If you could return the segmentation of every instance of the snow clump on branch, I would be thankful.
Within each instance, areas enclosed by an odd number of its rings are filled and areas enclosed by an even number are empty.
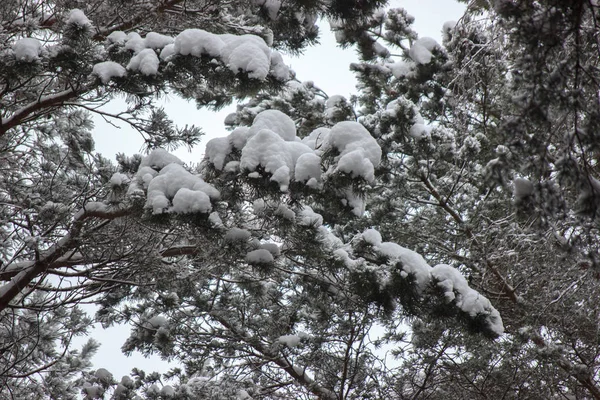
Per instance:
[[[412,45],[409,51],[409,55],[412,60],[419,64],[426,64],[430,63],[433,56],[432,51],[435,49],[442,49],[435,39],[428,37],[424,37],[415,41]]]
[[[40,41],[34,38],[22,38],[14,43],[13,50],[15,57],[18,61],[28,62],[32,62],[38,60],[42,47]]]
[[[281,191],[287,191],[291,181],[306,182],[307,186],[317,189],[322,185],[323,175],[330,175],[338,171],[349,174],[354,178],[361,178],[369,182],[374,181],[374,169],[380,164],[382,152],[377,142],[360,123],[352,121],[341,121],[330,129],[320,128],[302,140],[296,136],[296,129],[293,120],[282,112],[275,110],[267,110],[258,114],[250,127],[238,127],[227,137],[214,139],[208,142],[206,150],[206,159],[218,170],[222,170],[229,155],[235,150],[241,151],[239,168],[254,173],[260,167],[272,175],[271,180],[279,184]],[[321,164],[323,153],[333,150],[338,153],[334,158],[334,163],[324,171]],[[318,140],[320,146],[315,146]]]
[[[160,214],[165,212],[184,213],[209,213],[212,209],[211,200],[217,200],[220,196],[219,191],[196,175],[192,174],[183,167],[181,160],[162,149],[156,149],[143,159],[128,189],[128,195],[134,195],[147,190],[146,208],[151,208],[154,214]]]

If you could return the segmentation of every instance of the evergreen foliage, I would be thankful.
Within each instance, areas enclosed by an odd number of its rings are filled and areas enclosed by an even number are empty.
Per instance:
[[[599,8],[595,1],[473,1],[460,21],[443,25],[444,43],[419,37],[406,10],[383,8],[384,1],[293,0],[177,1],[52,1],[8,0],[0,6],[0,398],[229,399],[600,399],[598,216],[600,181],[597,168]],[[359,61],[351,66],[358,81],[358,95],[350,99],[324,93],[314,83],[298,81],[282,62],[277,49],[296,52],[316,42],[320,17],[328,18],[341,46],[357,48]],[[239,99],[237,111],[225,120],[232,134],[209,142],[204,162],[193,170],[165,150],[197,144],[202,132],[197,126],[178,128],[157,102],[170,91],[214,110]],[[85,334],[93,321],[104,325],[129,324],[132,334],[122,340],[124,353],[157,354],[177,366],[163,375],[137,368],[121,379],[89,362],[99,345],[93,340],[75,350],[71,340]],[[144,137],[145,155],[118,155],[116,164],[94,152],[92,113],[129,123]],[[128,109],[108,115],[101,107],[116,97],[126,97]],[[88,317],[79,306],[92,303],[98,312]]]

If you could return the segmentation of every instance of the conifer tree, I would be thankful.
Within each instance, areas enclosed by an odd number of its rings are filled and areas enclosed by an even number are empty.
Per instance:
[[[431,267],[419,254],[391,242],[363,220],[371,192],[380,186],[381,169],[388,168],[388,152],[359,121],[349,102],[337,95],[321,102],[317,88],[289,83],[292,75],[275,49],[299,50],[316,39],[315,18],[327,15],[339,27],[358,29],[380,15],[381,1],[359,1],[352,8],[340,1],[306,2],[97,1],[92,3],[13,0],[0,4],[2,19],[0,58],[1,93],[0,174],[0,279],[1,395],[10,398],[106,398],[316,398],[391,398],[395,389],[369,336],[375,324],[395,324],[417,317],[445,321],[495,339],[504,329],[500,315],[487,298],[470,287],[460,272],[444,263]],[[197,127],[177,128],[155,101],[170,90],[207,107],[218,108],[234,99],[252,96],[258,101],[277,89],[291,95],[286,104],[305,103],[283,113],[272,108],[230,119],[231,125],[240,125],[229,136],[208,143],[206,161],[194,171],[163,148],[196,144],[201,132]],[[123,346],[125,352],[157,353],[184,366],[163,376],[139,369],[118,381],[107,369],[90,370],[89,359],[99,344],[91,341],[79,351],[69,345],[74,336],[85,333],[91,322],[77,307],[86,301],[100,308],[95,319],[106,324],[131,323],[132,333]],[[119,156],[117,166],[93,151],[91,113],[128,122],[144,136],[148,153],[142,156]],[[127,96],[129,109],[110,115],[97,107],[117,96]],[[312,110],[305,100],[312,101],[323,113]]]

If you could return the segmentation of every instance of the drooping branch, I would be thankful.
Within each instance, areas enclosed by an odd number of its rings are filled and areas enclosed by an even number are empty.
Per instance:
[[[36,113],[53,107],[62,106],[65,101],[75,98],[91,88],[87,88],[84,90],[77,90],[72,88],[50,95],[42,96],[36,101],[28,104],[22,107],[9,117],[5,119],[0,119],[0,137],[4,135],[9,130],[19,125]]]
[[[107,220],[113,220],[127,215],[131,213],[131,209],[127,208],[108,209],[106,206],[100,207],[94,207],[99,203],[92,203],[90,208],[85,207],[76,214],[74,218],[71,230],[53,246],[34,262],[24,268],[13,277],[10,282],[0,287],[0,311],[6,309],[14,298],[37,277],[41,275],[54,265],[54,263],[60,260],[78,245],[81,232],[85,221],[92,218]]]

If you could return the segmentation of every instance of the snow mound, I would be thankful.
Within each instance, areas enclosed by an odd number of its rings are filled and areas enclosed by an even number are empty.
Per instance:
[[[146,48],[157,49],[162,49],[166,46],[174,43],[174,38],[166,35],[161,34],[154,32],[149,32],[146,36],[144,40],[144,44]]]
[[[106,84],[112,79],[116,77],[124,77],[127,73],[125,68],[119,64],[115,62],[111,61],[104,61],[106,62],[101,62],[94,65],[92,70],[92,74],[98,76],[102,83]]]
[[[249,264],[271,264],[274,262],[274,258],[272,254],[266,249],[258,249],[247,253],[246,258],[246,262]]]
[[[213,165],[217,170],[221,170],[232,162],[227,160],[235,150],[241,151],[240,161],[232,171],[242,170],[247,172],[249,178],[260,178],[263,172],[270,174],[270,179],[278,184],[281,191],[287,191],[292,181],[303,183],[315,190],[323,190],[323,177],[338,171],[348,174],[354,178],[362,178],[369,182],[373,182],[375,168],[380,164],[382,152],[377,142],[359,122],[343,121],[336,124],[331,128],[318,128],[303,139],[297,138],[295,124],[288,116],[277,110],[265,110],[258,114],[250,127],[239,127],[226,137],[213,139],[207,143],[205,156],[208,163]],[[338,191],[344,196],[342,203],[349,206],[357,216],[364,212],[364,199],[355,195],[350,188]],[[335,150],[336,155],[325,172],[321,156],[329,150]],[[330,105],[337,104],[344,99],[340,96],[331,98]]]
[[[271,180],[279,184],[281,191],[287,191],[291,178],[294,174],[297,161],[302,154],[313,153],[312,149],[302,143],[298,142],[285,141],[281,136],[269,129],[263,129],[249,139],[242,151],[240,162],[240,168],[251,171],[255,171],[257,167],[262,166],[265,171],[272,174]],[[302,164],[306,171],[306,165]]]
[[[225,238],[226,241],[234,242],[247,241],[251,236],[251,232],[245,229],[234,227],[227,231]]]
[[[68,17],[66,21],[66,24],[72,24],[77,25],[81,27],[91,27],[92,25],[91,21],[89,20],[82,10],[78,9],[72,9],[70,12]]]
[[[15,57],[18,61],[31,62],[38,60],[42,47],[40,41],[34,38],[23,38],[16,41],[13,45],[13,50]]]
[[[303,338],[309,336],[305,333],[301,333],[298,335],[283,335],[279,337],[278,336],[277,342],[281,343],[290,348],[293,348],[299,346]]]
[[[374,168],[378,166],[381,160],[382,151],[377,142],[370,134],[360,123],[352,121],[342,121],[333,126],[324,145],[327,148],[334,148],[338,150],[340,154],[336,159],[337,163],[335,170],[351,174],[352,177],[361,177],[370,182],[374,180]]]
[[[165,316],[160,315],[156,315],[156,316],[151,317],[147,322],[146,326],[150,329],[156,329],[167,326],[168,325],[168,321]]]
[[[288,77],[284,72],[287,68],[283,63],[281,56],[272,56],[271,51],[263,39],[255,35],[247,35],[215,34],[199,29],[189,29],[180,33],[175,39],[174,43],[173,54],[190,55],[197,57],[207,56],[219,59],[234,73],[241,71],[248,73],[248,77],[264,80],[272,67],[276,72],[277,77]]]
[[[154,50],[150,49],[142,49],[139,53],[132,57],[130,61],[127,66],[127,69],[134,71],[138,71],[144,75],[148,76],[158,74],[159,60]]]
[[[125,32],[121,31],[113,31],[106,38],[109,43],[121,44],[125,43],[127,39],[127,35]]]
[[[217,200],[221,194],[211,185],[203,181],[199,176],[192,174],[183,167],[179,159],[162,149],[156,149],[149,155],[143,158],[137,172],[128,189],[128,195],[135,195],[147,189],[146,208],[151,208],[154,214],[160,214],[165,212],[184,213],[193,213],[198,212],[207,213],[212,210],[211,200]]]
[[[401,78],[409,76],[413,73],[415,66],[414,62],[398,61],[384,65],[391,71],[392,75],[396,78]]]
[[[254,119],[248,135],[253,136],[263,129],[268,129],[278,134],[283,140],[290,141],[296,141],[296,127],[294,121],[289,116],[278,110],[265,110],[258,114]]]
[[[534,186],[532,182],[527,179],[518,177],[513,180],[514,188],[514,194],[517,199],[520,200],[524,199],[532,195],[534,190]]]
[[[214,34],[200,29],[189,29],[182,31],[176,38],[150,31],[143,39],[137,32],[126,33],[121,31],[112,32],[107,38],[107,42],[122,45],[127,50],[133,51],[134,55],[127,68],[134,71],[139,71],[145,75],[155,75],[158,68],[159,60],[167,60],[170,56],[178,55],[200,57],[207,56],[221,61],[234,73],[242,72],[247,73],[250,78],[265,80],[270,73],[276,80],[287,81],[290,76],[290,70],[285,64],[281,55],[271,50],[263,39],[255,35]]]
[[[409,57],[414,61],[419,64],[426,64],[430,63],[433,56],[432,51],[436,48],[440,48],[440,46],[434,38],[428,37],[424,37],[415,41],[411,47],[409,51]]]
[[[299,219],[299,224],[305,226],[309,226],[318,227],[323,225],[323,217],[319,214],[315,212],[310,206],[304,206],[304,208],[300,211],[299,215],[300,221]]]

